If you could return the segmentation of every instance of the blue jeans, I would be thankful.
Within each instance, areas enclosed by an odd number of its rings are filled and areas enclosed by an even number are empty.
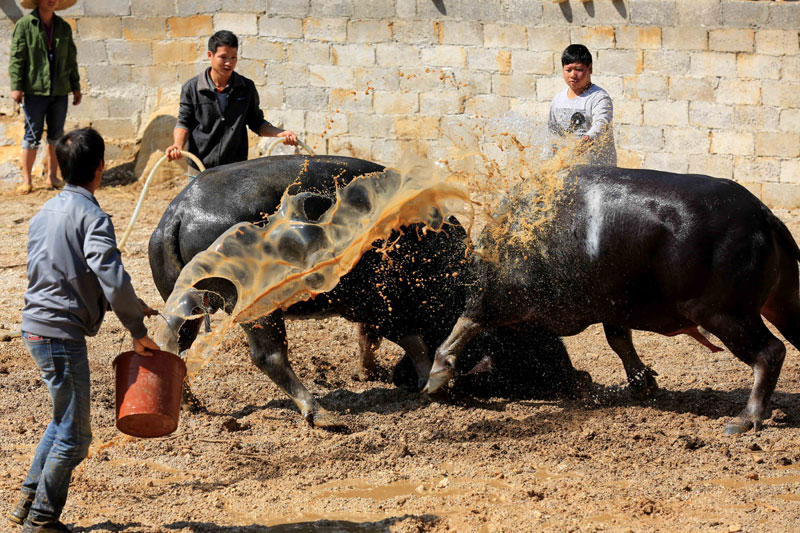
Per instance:
[[[52,418],[38,446],[28,475],[22,486],[23,496],[34,495],[29,517],[35,521],[49,521],[58,519],[65,504],[73,469],[87,457],[92,437],[90,422],[90,376],[86,341],[74,341],[36,336],[27,332],[22,332],[22,341],[40,369],[42,378],[48,388],[53,406]]]
[[[63,135],[68,105],[68,95],[54,96],[30,95],[26,94],[23,101],[24,107],[25,133],[21,144],[23,149],[38,149],[43,133],[45,119],[47,124],[47,144],[54,144]]]

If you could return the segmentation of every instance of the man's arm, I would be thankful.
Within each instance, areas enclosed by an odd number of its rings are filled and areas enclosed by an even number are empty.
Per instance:
[[[292,131],[278,128],[265,120],[258,133],[263,137],[280,137],[284,138],[284,144],[291,145],[297,145],[297,135]]]
[[[22,77],[27,68],[27,53],[25,41],[21,25],[17,24],[14,29],[9,57],[9,63],[8,68],[11,93],[11,98],[18,103],[22,100],[24,87]]]
[[[178,116],[176,125],[173,131],[173,144],[166,148],[165,151],[169,162],[182,157],[180,153],[184,148],[189,138],[190,132],[197,124],[197,118],[195,114],[195,108],[192,91],[192,82],[191,80],[183,85],[181,92]]]
[[[130,277],[123,267],[110,217],[105,216],[92,221],[87,230],[83,246],[83,250],[87,264],[97,278],[105,297],[114,312],[119,318],[125,328],[129,330],[134,339],[141,339],[147,337],[147,329],[144,323],[144,312],[131,283]]]
[[[610,96],[606,94],[602,94],[594,104],[591,109],[592,117],[592,127],[586,132],[586,136],[593,138],[604,132],[606,128],[610,126],[613,118],[613,104]]]
[[[167,147],[165,151],[168,161],[171,161],[182,158],[181,152],[188,141],[189,136],[189,132],[184,126],[176,126],[173,131],[173,143],[171,146]]]
[[[67,68],[69,71],[69,79],[71,90],[73,94],[73,105],[79,105],[82,99],[82,95],[80,87],[80,78],[77,61],[77,50],[73,39],[71,27],[66,23],[68,36],[67,43],[68,48],[67,55]]]
[[[133,345],[134,351],[140,355],[144,355],[147,356],[152,355],[152,350],[160,350],[160,347],[152,340],[147,336],[139,339],[133,339]]]
[[[551,134],[559,136],[563,135],[562,131],[557,122],[555,111],[555,99],[551,104],[548,117],[548,122],[547,126]]]
[[[248,80],[250,95],[250,105],[247,112],[246,122],[249,128],[260,136],[265,137],[280,137],[284,138],[284,144],[293,145],[297,145],[297,137],[294,132],[275,127],[264,118],[264,114],[260,107],[260,98],[254,84]]]

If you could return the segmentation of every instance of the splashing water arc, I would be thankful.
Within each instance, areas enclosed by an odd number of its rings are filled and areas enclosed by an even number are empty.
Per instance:
[[[488,260],[501,261],[497,246],[503,242],[520,246],[538,246],[537,235],[555,217],[555,198],[563,192],[563,177],[570,168],[585,161],[586,145],[579,146],[564,139],[553,141],[541,124],[512,113],[482,124],[467,122],[450,125],[447,135],[453,145],[440,164],[431,164],[420,151],[404,151],[399,170],[391,169],[353,179],[348,185],[337,189],[331,207],[317,219],[310,221],[303,206],[312,193],[284,194],[278,211],[258,224],[243,223],[232,226],[205,251],[195,256],[183,269],[165,306],[165,313],[186,319],[197,318],[182,315],[178,305],[184,295],[204,279],[221,278],[231,281],[239,296],[232,314],[209,333],[198,336],[185,356],[189,378],[194,376],[210,359],[214,350],[234,324],[250,322],[333,289],[376,241],[385,241],[393,230],[419,222],[437,231],[449,216],[455,215],[487,236],[472,249]]]
[[[278,212],[267,217],[265,224],[240,223],[233,226],[219,237],[208,249],[197,255],[183,268],[165,307],[166,314],[181,316],[178,307],[181,297],[206,278],[225,278],[235,286],[238,296],[234,310],[221,326],[198,338],[186,355],[189,374],[193,375],[208,361],[214,348],[234,323],[246,323],[333,289],[341,277],[349,272],[374,242],[387,239],[394,229],[422,222],[434,230],[439,230],[450,215],[472,216],[469,194],[462,186],[448,181],[438,166],[417,164],[405,173],[391,169],[355,178],[348,185],[337,190],[333,205],[316,220],[309,220],[303,207],[309,193],[290,195],[285,191]]]

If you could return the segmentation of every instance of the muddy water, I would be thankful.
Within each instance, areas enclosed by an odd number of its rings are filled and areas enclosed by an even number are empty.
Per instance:
[[[468,478],[448,476],[435,479],[401,480],[384,484],[375,484],[366,479],[347,479],[327,482],[308,489],[306,497],[309,506],[323,505],[328,508],[335,507],[342,509],[353,508],[356,500],[370,500],[369,509],[381,509],[384,501],[402,505],[416,499],[424,501],[429,513],[442,518],[455,517],[463,511],[458,503],[462,496],[468,500],[479,495],[494,504],[500,505],[511,503],[511,493],[516,487],[495,479]],[[238,511],[228,505],[224,510],[235,523],[258,523],[268,527],[297,525],[299,531],[310,523],[325,520],[336,531],[375,531],[369,523],[388,519],[397,514],[388,511],[374,512],[355,512],[343,510],[319,514],[291,508],[281,515]]]
[[[494,240],[524,245],[530,243],[535,230],[553,218],[554,199],[563,189],[563,175],[573,166],[585,163],[590,144],[579,145],[567,144],[562,140],[552,138],[542,123],[510,114],[485,123],[476,133],[476,126],[457,125],[448,135],[453,144],[448,157],[444,162],[452,176],[470,192],[470,197],[477,206],[477,221],[479,226],[485,226]],[[507,215],[512,211],[526,214],[513,220]],[[525,210],[517,209],[521,203],[525,205]]]

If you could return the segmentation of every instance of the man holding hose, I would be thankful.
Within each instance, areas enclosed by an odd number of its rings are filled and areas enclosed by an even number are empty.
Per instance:
[[[284,138],[284,144],[297,145],[297,137],[294,132],[277,128],[264,119],[264,115],[259,106],[259,97],[253,81],[233,71],[238,61],[238,38],[231,32],[223,29],[210,37],[208,44],[208,55],[211,65],[202,73],[187,82],[182,86],[177,124],[173,132],[173,144],[164,151],[169,161],[181,158],[181,153],[188,141],[188,151],[198,157],[207,168],[246,160],[248,155],[247,127],[260,136]],[[190,176],[195,175],[198,170],[190,159]]]

